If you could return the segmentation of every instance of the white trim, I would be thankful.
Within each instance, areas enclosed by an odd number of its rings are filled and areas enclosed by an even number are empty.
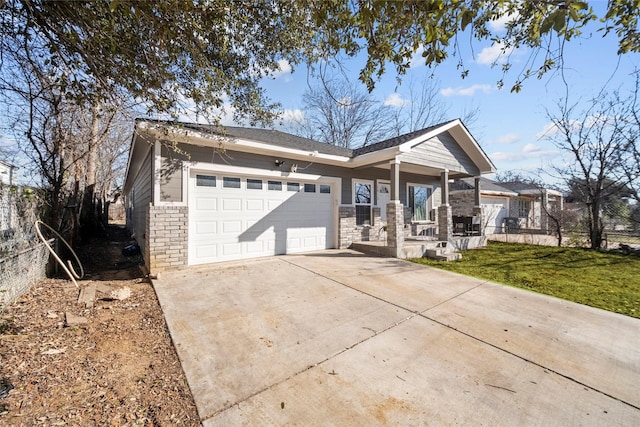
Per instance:
[[[372,226],[374,218],[373,217],[373,212],[372,208],[377,205],[374,204],[375,197],[374,193],[376,190],[375,183],[373,180],[359,179],[353,178],[351,190],[352,190],[352,204],[354,208],[358,206],[369,206],[369,224],[357,224],[357,212],[356,215],[356,226]],[[357,184],[370,185],[370,203],[356,203],[355,201],[356,195],[355,188]]]
[[[513,192],[505,192],[499,191],[483,190],[481,188],[481,196],[484,195],[491,196],[491,197],[495,196],[512,197],[518,196],[520,194]],[[465,191],[473,191],[473,189],[469,190],[462,190]]]
[[[157,139],[154,143],[153,148],[152,173],[153,190],[151,203],[155,206],[159,203],[161,199],[160,180],[160,176],[162,163],[161,152],[161,144]]]
[[[330,162],[342,164],[349,163],[352,159],[346,156],[335,155],[306,150],[283,147],[262,142],[229,136],[211,134],[169,126],[163,125],[164,130],[161,130],[161,126],[143,127],[147,132],[158,138],[167,138],[167,133],[171,134],[172,140],[192,145],[198,145],[223,147],[228,146],[234,150],[262,154],[287,155],[304,160],[308,159],[316,161],[320,159]],[[196,140],[198,144],[193,144]]]
[[[374,197],[373,193],[375,190],[375,184],[373,180],[370,180],[353,178],[352,181],[352,206],[356,206],[355,198],[356,196],[355,191],[355,187],[357,183],[363,184],[367,185],[367,184],[371,186],[371,196],[370,194],[371,201],[368,205],[372,206],[374,205],[373,201]],[[366,205],[368,204],[361,203],[357,203],[360,205]]]

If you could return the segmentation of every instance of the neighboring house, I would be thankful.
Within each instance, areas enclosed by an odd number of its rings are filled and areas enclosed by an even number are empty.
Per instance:
[[[14,204],[10,196],[10,186],[14,184],[14,172],[18,168],[8,163],[0,160],[0,232],[2,236],[7,235],[14,226],[17,219],[14,212],[15,208]]]
[[[14,181],[14,172],[17,168],[17,167],[4,161],[0,160],[0,185],[13,185]]]
[[[147,267],[152,271],[205,263],[332,248],[346,248],[356,241],[385,240],[392,256],[399,256],[406,234],[433,234],[443,241],[452,238],[451,208],[448,204],[448,178],[463,178],[494,172],[494,166],[459,119],[353,150],[318,142],[273,130],[137,120],[131,146],[124,189],[127,211],[127,224],[141,247]]]
[[[553,226],[550,222],[549,213],[558,212],[563,209],[563,198],[561,193],[551,189],[541,188],[537,185],[519,182],[498,183],[486,178],[480,178],[477,180],[480,190],[480,199],[483,215],[481,226],[485,234],[495,234],[505,232],[505,227],[512,228],[546,231],[550,230]],[[450,187],[450,200],[454,217],[471,217],[474,206],[474,196],[476,189],[476,180],[464,178],[455,181]]]

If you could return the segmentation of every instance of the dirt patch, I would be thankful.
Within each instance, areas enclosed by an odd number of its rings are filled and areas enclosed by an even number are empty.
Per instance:
[[[128,233],[122,227],[110,226],[105,237],[91,241],[78,251],[87,275],[80,283],[82,288],[97,287],[92,308],[78,303],[79,292],[70,281],[62,279],[45,279],[0,316],[0,424],[9,426],[56,425],[87,426],[196,426],[200,424],[195,405],[173,346],[153,288],[138,266],[139,258],[124,258],[120,252],[128,242]]]

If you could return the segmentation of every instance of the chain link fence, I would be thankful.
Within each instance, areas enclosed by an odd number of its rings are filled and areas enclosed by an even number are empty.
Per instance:
[[[38,217],[39,202],[36,194],[32,189],[13,186],[0,186],[0,313],[8,305],[15,301],[41,279],[46,278],[46,270],[49,254],[44,244],[39,241],[34,228],[35,221]]]

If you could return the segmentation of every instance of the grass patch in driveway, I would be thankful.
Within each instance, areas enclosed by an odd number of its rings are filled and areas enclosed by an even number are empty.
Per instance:
[[[622,314],[640,319],[640,258],[633,255],[626,255],[575,248],[564,248],[497,242],[489,241],[487,247],[462,252],[462,259],[454,262],[442,262],[424,258],[410,259],[413,262],[521,288]]]

